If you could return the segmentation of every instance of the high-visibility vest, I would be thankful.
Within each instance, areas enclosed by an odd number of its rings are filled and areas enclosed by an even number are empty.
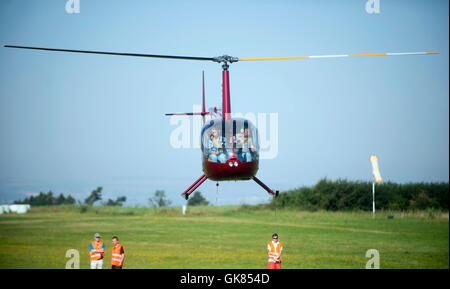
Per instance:
[[[90,252],[90,260],[92,261],[99,260],[104,258],[104,253],[94,252]],[[91,243],[93,246],[94,250],[101,250],[103,243],[101,242],[99,242],[98,247],[95,241],[92,241]]]
[[[217,149],[219,152],[223,152],[222,145],[219,143],[218,139],[216,139],[212,134],[210,137],[211,139],[217,147]]]
[[[123,258],[122,259],[121,249],[124,247],[120,244],[118,244],[112,248],[112,256],[111,265],[116,266],[120,266],[122,262]]]
[[[269,242],[268,244],[270,248],[270,253],[281,253],[282,243],[280,242],[277,243],[276,248],[273,243],[274,242]],[[270,262],[274,262],[274,258],[273,256],[269,256],[268,261]],[[277,260],[281,262],[282,260],[281,258],[277,258],[279,259]]]

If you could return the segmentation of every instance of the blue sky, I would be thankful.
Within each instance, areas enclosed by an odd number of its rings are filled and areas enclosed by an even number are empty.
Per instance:
[[[350,58],[254,62],[239,62],[231,65],[231,104],[233,112],[278,113],[278,157],[261,161],[258,177],[271,188],[283,190],[316,183],[320,178],[359,180],[371,180],[370,154],[377,154],[383,179],[397,182],[448,181],[449,171],[449,30],[449,1],[400,0],[396,1],[380,0],[380,14],[367,14],[364,0],[338,1],[215,1],[130,1],[81,0],[80,14],[67,14],[65,8],[66,0],[2,0],[0,4],[0,43],[6,44],[78,49],[213,57],[224,54],[240,57],[261,57],[385,52],[440,51],[441,55]],[[193,104],[201,104],[201,70],[206,71],[206,106],[221,106],[221,68],[216,63],[57,53],[8,49],[0,47],[0,202],[12,201],[40,191],[71,193],[78,199],[83,199],[97,186],[104,186],[104,199],[127,195],[129,205],[148,205],[147,199],[158,189],[164,189],[175,206],[185,203],[179,195],[202,174],[199,149],[173,149],[170,144],[170,135],[174,128],[163,113],[191,111]],[[267,193],[254,182],[223,182],[219,187],[218,204],[261,203],[269,200]],[[208,180],[200,189],[211,203],[216,203],[216,184]]]

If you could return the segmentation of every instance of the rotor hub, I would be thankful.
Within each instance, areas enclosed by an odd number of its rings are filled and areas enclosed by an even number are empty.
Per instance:
[[[223,56],[214,57],[213,60],[214,62],[223,63],[223,68],[226,69],[228,68],[228,63],[238,62],[236,61],[240,60],[236,57],[234,57],[227,55],[221,55]]]

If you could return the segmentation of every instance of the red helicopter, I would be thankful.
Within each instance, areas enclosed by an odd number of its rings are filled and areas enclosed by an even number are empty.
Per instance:
[[[166,116],[177,115],[201,115],[203,118],[203,126],[201,130],[201,142],[203,175],[198,179],[187,189],[182,194],[187,200],[191,193],[195,191],[206,179],[210,179],[214,181],[247,180],[252,179],[266,190],[270,194],[278,197],[279,191],[273,191],[256,177],[259,166],[259,152],[258,131],[251,121],[243,118],[232,117],[231,113],[228,64],[223,64],[223,88],[222,113],[219,113],[216,107],[208,112],[205,109],[205,101],[204,72],[202,76],[203,91],[202,98],[202,112],[184,113],[167,113]],[[210,115],[212,119],[205,123],[205,115]]]
[[[221,113],[215,108],[207,113],[205,109],[204,75],[203,76],[203,89],[202,112],[182,113],[170,113],[165,115],[201,115],[203,119],[203,126],[201,132],[201,142],[203,175],[181,194],[188,200],[190,194],[196,190],[202,183],[208,179],[215,181],[244,180],[252,179],[273,196],[278,196],[279,191],[273,191],[255,176],[259,168],[259,151],[258,132],[256,128],[249,120],[242,118],[236,118],[231,116],[229,73],[229,65],[234,62],[243,61],[279,60],[292,59],[334,58],[341,57],[372,56],[419,55],[439,54],[439,52],[420,52],[386,53],[355,54],[335,55],[303,56],[285,57],[239,58],[226,55],[215,57],[199,57],[145,54],[79,50],[47,48],[23,46],[5,45],[3,47],[64,52],[98,54],[124,56],[159,58],[185,60],[210,61],[216,62],[222,65],[222,106]],[[205,123],[205,115],[210,115],[212,119]]]

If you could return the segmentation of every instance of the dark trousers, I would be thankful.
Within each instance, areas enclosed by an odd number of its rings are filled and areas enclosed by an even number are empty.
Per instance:
[[[119,266],[112,265],[112,268],[110,269],[123,269],[121,268],[123,267]]]

